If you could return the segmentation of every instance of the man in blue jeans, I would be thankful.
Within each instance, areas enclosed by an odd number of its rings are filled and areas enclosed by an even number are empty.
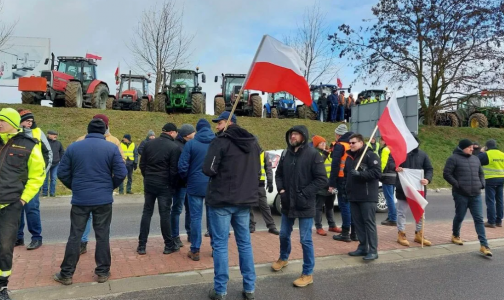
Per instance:
[[[281,198],[281,206],[280,253],[279,259],[272,264],[272,269],[277,272],[288,265],[288,260],[291,250],[291,235],[295,219],[299,220],[300,241],[303,249],[303,270],[301,276],[292,283],[298,287],[304,287],[313,283],[313,272],[315,264],[315,257],[312,236],[313,221],[316,213],[316,193],[326,186],[328,181],[324,163],[324,157],[314,148],[307,145],[309,138],[308,130],[303,124],[293,127],[286,132],[287,149],[283,152],[275,174],[276,186]]]
[[[497,142],[492,139],[487,141],[484,151],[479,153],[478,157],[483,167],[485,179],[485,198],[487,209],[487,215],[488,221],[484,226],[490,228],[502,227],[502,221],[504,213],[503,195],[504,175],[504,153],[497,148]]]
[[[214,270],[214,287],[209,294],[210,299],[224,299],[227,293],[227,283],[229,279],[228,248],[228,236],[231,224],[233,228],[238,249],[240,270],[243,277],[243,290],[242,294],[245,299],[254,299],[255,283],[256,278],[252,248],[249,227],[251,206],[256,205],[259,200],[258,188],[260,176],[260,147],[255,137],[246,130],[236,125],[236,116],[232,116],[232,124],[225,129],[230,112],[223,112],[219,117],[213,120],[219,133],[211,143],[203,164],[203,173],[211,178],[207,188],[206,199],[209,209],[209,222],[213,248]]]
[[[455,214],[452,231],[453,230],[452,243],[459,245],[464,245],[460,235],[460,229],[468,208],[473,218],[480,245],[480,253],[486,256],[492,256],[486,237],[484,224],[481,194],[481,190],[485,188],[485,180],[483,170],[480,162],[478,158],[472,155],[473,149],[473,143],[467,139],[463,139],[446,162],[443,173],[443,177],[452,187],[452,193],[455,204]]]

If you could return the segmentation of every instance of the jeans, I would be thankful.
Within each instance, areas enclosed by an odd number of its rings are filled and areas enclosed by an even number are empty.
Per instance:
[[[345,228],[350,228],[351,226],[351,215],[350,204],[347,197],[346,188],[346,180],[342,179],[338,179],[337,182],[337,187],[338,195],[337,193],[338,201],[338,205],[341,213],[342,221],[342,227]]]
[[[217,294],[224,295],[227,293],[227,284],[229,280],[228,245],[230,224],[233,228],[238,249],[240,270],[243,278],[243,290],[246,292],[254,292],[256,277],[249,227],[250,207],[228,206],[230,207],[209,207],[209,223],[212,236],[214,251],[213,255],[214,265],[214,288]]]
[[[127,175],[127,179],[126,192],[129,193],[131,192],[132,184],[132,177],[134,169],[132,164],[130,165],[126,164],[126,168],[128,172]],[[124,193],[124,182],[122,182],[119,187],[119,193],[122,194]]]
[[[87,221],[85,229],[81,239],[81,242],[86,243],[84,242],[88,242],[88,238],[91,228],[93,216],[91,212]]]
[[[6,287],[8,285],[8,281],[12,267],[14,247],[17,231],[19,227],[20,217],[23,207],[20,201],[17,201],[0,210],[0,270],[4,276],[0,276],[0,288]]]
[[[173,191],[168,187],[161,187],[150,185],[144,185],[144,195],[145,199],[141,221],[139,239],[139,245],[144,246],[147,244],[148,237],[150,229],[150,225],[156,199],[158,200],[158,208],[160,216],[161,230],[166,247],[173,247],[174,245],[172,237],[171,224],[171,208]]]
[[[111,255],[109,239],[110,231],[110,226],[112,218],[112,204],[94,206],[80,206],[72,205],[70,216],[71,222],[70,235],[66,247],[64,259],[61,265],[61,275],[66,278],[71,278],[75,271],[80,255],[80,246],[81,238],[88,220],[91,213],[94,215],[93,222],[93,228],[95,232],[96,240],[95,261],[97,266],[94,271],[96,275],[106,276],[110,274],[111,259]]]
[[[191,237],[190,235],[191,241],[191,246],[190,248],[191,252],[196,253],[200,251],[202,240],[202,219],[203,209],[204,197],[188,195],[188,199],[191,218],[191,231],[190,229]],[[208,220],[208,214],[207,217]]]
[[[300,244],[301,242],[303,253],[303,261],[302,274],[307,275],[312,275],[314,270],[315,262],[314,245],[313,247],[312,234],[313,218],[298,218],[299,222]],[[289,258],[291,251],[291,235],[293,227],[296,218],[290,218],[286,215],[282,213],[281,220],[281,226],[279,238],[280,238],[280,259],[285,261]]]
[[[260,186],[259,189],[259,207],[264,220],[266,225],[268,229],[276,229],[276,224],[275,226],[274,220],[272,216],[270,207],[267,202],[267,198],[266,191],[265,187]],[[254,214],[252,208],[250,210],[250,222],[249,227],[255,229],[255,225],[256,223],[254,220]]]
[[[338,105],[337,110],[337,114],[336,121],[342,121],[346,118],[344,118],[345,109],[344,105]]]
[[[184,199],[185,218],[185,228],[188,238],[191,234],[191,224],[190,211],[188,199],[188,196],[187,193]]]
[[[359,242],[358,250],[371,254],[377,254],[377,249],[378,241],[375,217],[377,207],[376,202],[351,202],[352,222],[355,227],[357,234]]]
[[[335,195],[325,196],[327,195],[316,195],[316,208],[315,225],[316,229],[322,229],[322,213],[324,205],[325,207],[325,211],[328,224],[330,229],[336,226],[334,219],[334,203]]]
[[[397,214],[395,204],[395,198],[394,193],[395,185],[383,184],[382,183],[382,187],[384,195],[386,200],[388,211],[388,217],[389,221],[396,222],[397,220]]]
[[[28,229],[32,236],[32,241],[42,240],[41,232],[42,232],[40,213],[40,190],[32,200],[27,203],[23,208],[23,212],[21,214],[20,222],[17,237],[19,239],[24,239],[24,226],[25,228],[24,212],[26,215],[26,220],[28,227]]]
[[[50,167],[49,173],[47,175],[42,188],[42,193],[45,197],[46,196],[48,195],[48,185],[49,187],[49,194],[50,196],[54,196],[55,194],[56,185],[57,181],[57,172],[59,164]]]
[[[398,200],[397,203],[397,219],[396,219],[398,231],[405,231],[406,221],[406,213],[410,210],[408,202],[405,200]],[[422,225],[423,221],[421,218],[420,220],[417,224],[416,222],[416,227],[415,229],[417,232],[422,230]]]
[[[489,246],[486,237],[483,216],[483,212],[481,195],[473,196],[464,196],[459,194],[452,191],[452,195],[454,199],[455,203],[455,216],[453,222],[453,236],[460,237],[460,232],[461,226],[466,214],[468,208],[469,209],[473,218],[476,231],[479,241],[482,246]]]
[[[180,216],[182,212],[184,206],[184,202],[186,197],[186,193],[187,189],[185,188],[179,188],[174,191],[173,197],[173,201],[171,213],[171,230],[172,238],[180,237],[179,236],[179,226]]]
[[[486,184],[485,189],[485,199],[487,207],[487,213],[488,223],[493,224],[502,224],[503,214],[504,214],[503,199],[503,184]]]
[[[337,120],[337,106],[331,105],[330,108],[330,119],[329,121],[333,122]]]

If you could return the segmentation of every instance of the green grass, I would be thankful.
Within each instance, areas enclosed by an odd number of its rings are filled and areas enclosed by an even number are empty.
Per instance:
[[[59,132],[59,139],[65,147],[87,132],[87,125],[95,114],[103,113],[109,117],[109,124],[112,134],[120,140],[124,134],[128,133],[132,135],[133,141],[138,145],[146,136],[148,130],[152,128],[158,136],[164,124],[168,122],[174,122],[179,128],[182,124],[187,123],[195,125],[198,120],[203,117],[210,121],[214,116],[190,115],[169,115],[162,113],[117,111],[112,110],[106,111],[91,109],[54,108],[28,105],[0,104],[0,108],[7,107],[31,109],[34,114],[36,122],[44,131],[55,130]],[[478,141],[483,144],[487,139],[492,138],[501,141],[504,137],[504,129],[481,129],[438,127],[421,127],[419,136],[421,140],[421,148],[429,154],[434,166],[434,179],[431,187],[444,187],[448,185],[442,178],[442,170],[445,162],[461,138],[467,138]],[[323,123],[309,120],[297,119],[263,119],[244,117],[238,117],[238,124],[258,136],[262,148],[266,150],[286,148],[285,132],[293,126],[302,124],[308,127],[310,135],[315,134],[325,137],[330,143],[334,138],[334,130],[338,124]],[[138,193],[143,191],[141,174],[138,169],[134,174],[133,181],[133,192]],[[58,183],[57,194],[69,194],[70,192]]]

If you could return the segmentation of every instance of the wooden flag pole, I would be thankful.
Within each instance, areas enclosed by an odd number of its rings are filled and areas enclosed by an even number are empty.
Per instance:
[[[364,151],[360,158],[356,167],[355,170],[358,170],[362,162],[364,155],[369,147],[371,139],[374,137],[378,129],[378,126],[376,126],[372,133],[371,137],[369,138],[369,142],[367,143],[366,144]]]
[[[423,249],[424,245],[424,232],[425,216],[425,212],[422,216],[422,237],[421,246]]]

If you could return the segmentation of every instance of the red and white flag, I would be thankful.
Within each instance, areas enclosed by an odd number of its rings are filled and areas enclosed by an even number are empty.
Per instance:
[[[343,86],[342,82],[339,77],[338,79],[337,77],[337,86],[340,88],[344,87]]]
[[[117,66],[114,76],[115,74],[116,85],[119,85],[120,81],[119,78],[120,80],[119,76],[120,72],[120,64],[118,64],[118,68]]]
[[[86,53],[86,59],[90,59],[101,60],[102,58],[103,57],[94,54]]]
[[[425,207],[426,207],[428,203],[425,198],[425,191],[424,186],[422,186],[420,182],[423,178],[424,172],[423,170],[412,169],[404,168],[402,172],[398,172],[399,177],[401,185],[405,195],[413,216],[418,224],[425,211]]]
[[[303,72],[306,68],[301,59],[294,49],[283,44],[270,36],[265,35],[260,45],[254,60],[249,71],[247,78],[243,87],[244,90],[257,90],[272,93],[285,91],[302,101],[306,105],[310,106],[312,102],[309,85],[303,76]]]
[[[401,111],[398,105],[395,95],[393,95],[389,101],[377,124],[382,138],[388,147],[395,162],[396,166],[400,166],[406,159],[408,153],[418,147],[418,143],[406,125]]]

